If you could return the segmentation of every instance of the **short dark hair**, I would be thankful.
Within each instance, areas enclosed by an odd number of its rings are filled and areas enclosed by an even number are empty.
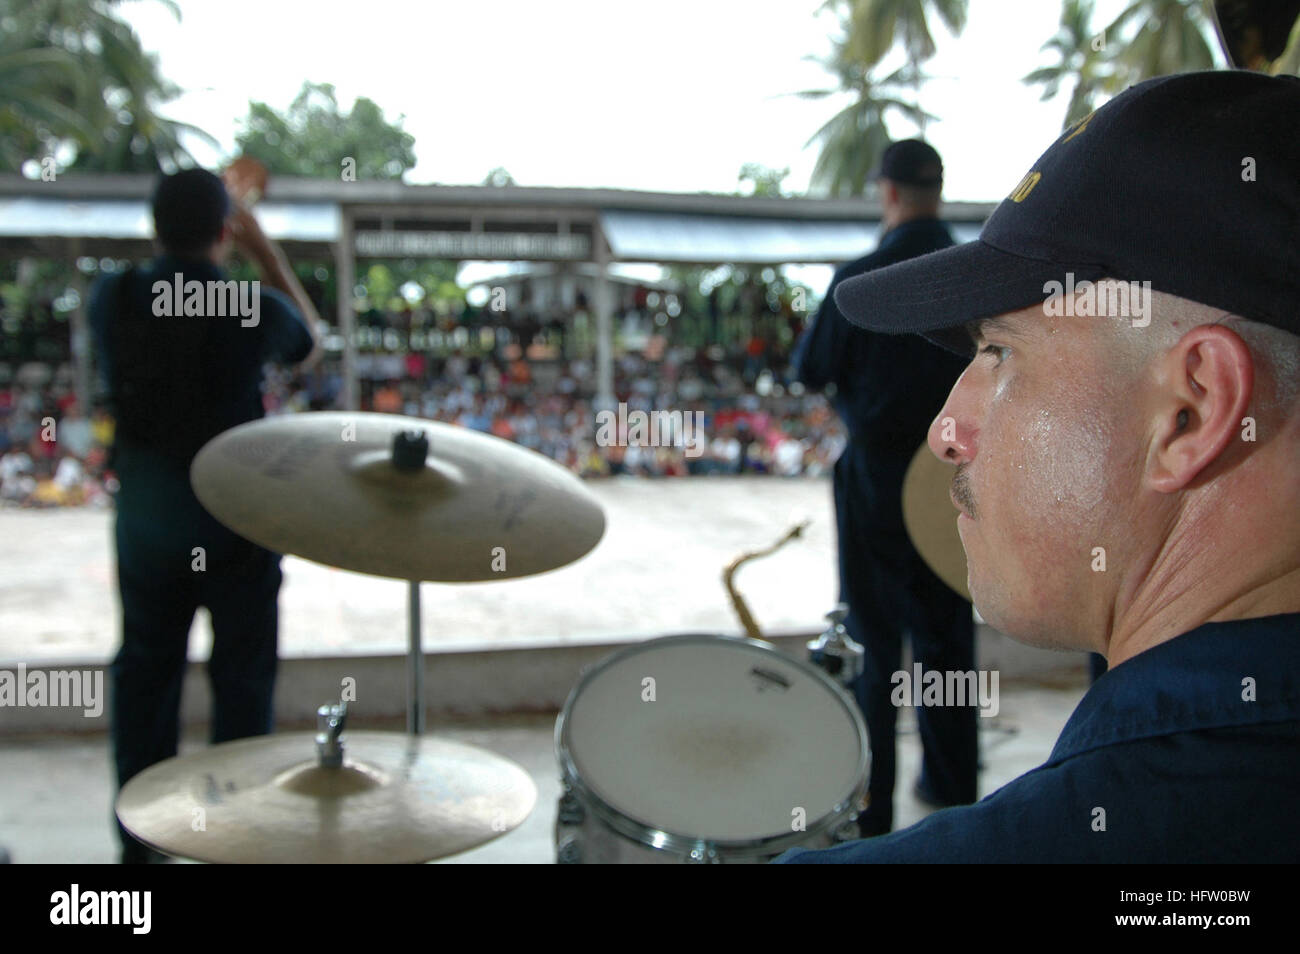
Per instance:
[[[193,168],[160,177],[153,192],[152,207],[157,237],[164,250],[177,254],[200,254],[210,248],[219,238],[230,207],[229,198],[222,180],[208,170]]]

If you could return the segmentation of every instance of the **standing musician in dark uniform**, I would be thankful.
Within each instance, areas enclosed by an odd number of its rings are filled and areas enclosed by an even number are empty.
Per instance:
[[[935,576],[912,546],[903,522],[901,495],[905,473],[931,422],[964,367],[964,362],[922,338],[869,333],[848,323],[835,304],[833,292],[845,279],[955,244],[949,230],[938,218],[943,170],[939,153],[919,139],[892,143],[884,153],[878,175],[885,233],[876,251],[839,268],[812,323],[795,347],[794,364],[798,379],[813,391],[835,385],[833,403],[848,429],[848,443],[835,466],[833,482],[837,524],[841,599],[850,607],[845,626],[866,649],[866,669],[853,687],[869,730],[872,753],[869,806],[858,821],[864,838],[892,830],[896,756],[894,740],[897,711],[891,700],[891,676],[901,668],[902,634],[910,632],[914,659],[927,671],[974,670],[974,628],[970,605]],[[935,807],[971,803],[977,798],[977,712],[973,706],[916,708],[924,758],[914,792]]]
[[[213,694],[212,743],[269,733],[273,726],[272,696],[277,663],[279,556],[233,534],[202,509],[189,484],[189,464],[202,445],[222,431],[263,416],[261,381],[265,362],[309,365],[319,358],[318,315],[281,250],[267,238],[250,212],[231,200],[220,178],[204,170],[191,169],[160,178],[151,203],[161,255],[149,266],[102,279],[93,293],[89,316],[117,429],[112,463],[121,484],[116,501],[115,543],[122,616],[122,645],[113,663],[112,739],[118,787],[142,770],[177,753],[181,688],[187,659],[188,634],[198,606],[208,607],[214,642],[208,668]],[[234,242],[257,266],[263,284],[228,282],[221,268]],[[162,858],[119,827],[123,862],[145,862]]]

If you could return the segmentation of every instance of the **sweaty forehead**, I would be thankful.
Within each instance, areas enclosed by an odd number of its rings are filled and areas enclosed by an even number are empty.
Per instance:
[[[997,335],[1024,339],[1035,330],[1036,323],[1042,320],[1041,308],[1033,305],[1031,308],[978,320],[967,324],[966,329],[976,345],[992,335]]]

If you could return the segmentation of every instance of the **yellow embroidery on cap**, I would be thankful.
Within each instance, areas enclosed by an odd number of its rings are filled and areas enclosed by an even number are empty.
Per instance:
[[[1084,131],[1096,111],[1094,111],[1075,123],[1070,133],[1061,139],[1061,143],[1067,142]]]
[[[1009,198],[1014,202],[1018,203],[1024,200],[1033,189],[1042,177],[1041,173],[1036,171],[1031,171],[1025,175],[1009,195]]]

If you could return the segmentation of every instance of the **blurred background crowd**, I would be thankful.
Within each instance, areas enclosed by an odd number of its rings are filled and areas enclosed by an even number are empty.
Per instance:
[[[805,393],[789,377],[790,350],[804,319],[790,308],[791,291],[773,274],[733,272],[709,294],[678,294],[627,281],[620,285],[614,370],[615,400],[631,411],[678,411],[704,423],[702,438],[691,445],[659,446],[653,432],[642,442],[622,431],[614,442],[600,440],[593,344],[585,298],[580,290],[563,314],[552,303],[531,307],[527,283],[514,282],[511,309],[475,308],[459,297],[451,307],[377,307],[359,300],[360,410],[414,416],[471,428],[525,445],[586,478],[621,476],[677,477],[737,474],[817,476],[828,472],[843,446],[844,430],[824,397]],[[13,304],[0,300],[0,320],[20,325],[25,334],[6,338],[0,353],[0,498],[5,506],[42,507],[109,504],[115,487],[111,457],[113,420],[97,381],[87,408],[77,401],[68,327],[51,302],[29,301],[24,321],[13,320]],[[327,360],[305,375],[269,367],[263,398],[267,415],[339,408],[342,388],[341,344],[335,333],[327,339]],[[323,296],[323,284],[309,290]]]

